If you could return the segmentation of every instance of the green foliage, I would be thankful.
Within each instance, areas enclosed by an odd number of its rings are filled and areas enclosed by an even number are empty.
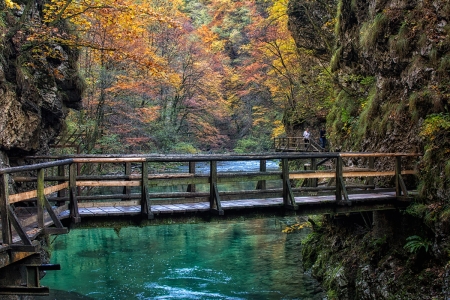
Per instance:
[[[98,141],[98,145],[99,147],[95,150],[99,153],[123,153],[123,145],[120,141],[119,135],[117,134],[111,134],[107,135],[103,135]]]
[[[405,57],[409,52],[408,53],[409,47],[409,35],[408,37],[409,31],[408,24],[407,22],[403,22],[399,30],[398,34],[391,37],[389,42],[390,44],[391,50],[396,52],[401,58]]]
[[[331,58],[330,64],[330,68],[333,73],[339,69],[339,61],[341,57],[342,49],[342,47],[339,47],[339,48],[335,50]]]
[[[247,137],[249,138],[245,138],[238,141],[236,147],[234,148],[234,152],[239,153],[245,153],[258,152],[261,150],[261,146],[259,142],[255,139],[252,137]]]
[[[433,141],[437,138],[446,133],[450,130],[450,114],[446,113],[441,113],[437,114],[432,114],[426,117],[425,121],[420,134],[431,141]]]
[[[313,231],[313,232],[310,233],[303,238],[302,237],[301,244],[303,245],[307,245],[312,242],[316,240],[317,239],[319,235],[318,233]]]
[[[447,76],[449,71],[450,73],[450,54],[447,54],[441,58],[439,68],[438,70],[444,74],[447,74]]]
[[[360,44],[366,51],[370,51],[371,48],[375,46],[375,44],[380,37],[383,33],[385,25],[386,25],[388,20],[384,13],[380,13],[375,16],[374,21],[369,21],[364,23],[361,28],[360,33]]]
[[[181,154],[194,154],[199,152],[199,150],[195,148],[192,144],[185,142],[180,142],[176,144],[175,145],[172,149],[173,152]]]
[[[327,296],[331,299],[335,299],[336,297],[336,293],[333,288],[333,287],[336,283],[336,278],[344,276],[344,269],[343,265],[339,264],[336,265],[330,268],[327,268],[325,272],[324,277],[323,285],[326,290],[327,288]]]
[[[411,253],[416,253],[422,249],[424,249],[426,253],[427,252],[428,252],[431,245],[431,242],[419,236],[416,235],[410,236],[406,239],[408,241],[407,242],[403,248]]]
[[[336,20],[337,18],[335,25],[334,31],[336,36],[339,36],[340,29],[342,17],[342,14],[343,0],[340,0],[337,5],[337,9]]]
[[[425,215],[427,211],[427,207],[425,204],[419,203],[414,203],[407,207],[406,212],[406,213],[418,218],[423,218]]]
[[[327,290],[327,298],[331,300],[339,298],[338,297],[337,292],[333,290]]]
[[[385,234],[384,236],[376,239],[371,240],[371,245],[375,250],[379,250],[381,247],[387,243],[387,237]]]

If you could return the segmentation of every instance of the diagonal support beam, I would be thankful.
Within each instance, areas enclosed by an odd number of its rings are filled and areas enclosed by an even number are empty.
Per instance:
[[[224,215],[224,212],[221,205],[221,202],[217,186],[217,183],[213,183],[213,195],[215,207],[215,209],[218,213],[220,215]]]
[[[21,239],[24,245],[32,245],[32,243],[28,236],[20,224],[19,220],[16,215],[12,207],[13,206],[9,206],[8,214],[11,223]]]
[[[341,192],[343,196],[346,203],[346,204],[351,205],[345,183],[343,177],[341,177],[339,181],[341,185]]]
[[[63,226],[60,220],[56,215],[51,205],[46,197],[44,195],[44,203],[45,207],[51,218],[56,228],[44,228],[45,233],[48,234],[66,234],[69,230]]]
[[[397,180],[400,186],[401,190],[403,194],[403,196],[409,197],[407,196],[409,196],[408,191],[405,184],[401,174],[400,174],[398,175],[397,176]]]
[[[286,185],[287,199],[287,203],[286,201],[285,206],[294,210],[296,210],[298,209],[298,205],[296,204],[295,199],[289,179],[286,179],[284,184]]]

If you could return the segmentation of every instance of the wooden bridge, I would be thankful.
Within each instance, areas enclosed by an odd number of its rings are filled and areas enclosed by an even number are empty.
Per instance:
[[[303,137],[281,137],[279,138],[274,138],[273,148],[275,152],[322,152],[326,151],[326,148],[322,148],[314,139],[309,139],[309,142],[305,142]]]
[[[68,231],[61,220],[65,219],[76,224],[86,218],[98,218],[124,216],[141,216],[147,219],[162,218],[166,216],[193,214],[216,214],[220,216],[232,211],[240,211],[244,213],[255,210],[276,209],[294,210],[298,214],[329,214],[394,209],[411,199],[403,177],[415,175],[413,167],[419,155],[402,153],[278,153],[247,155],[159,155],[109,156],[37,157],[26,158],[42,162],[37,164],[0,169],[0,213],[2,234],[0,242],[0,268],[3,268],[39,251],[39,244],[35,239],[42,234],[64,234]],[[25,287],[12,286],[1,290],[17,294],[21,292],[48,293],[40,287],[37,275],[43,266],[33,264],[29,269],[32,275]],[[253,161],[260,166],[255,171],[218,172],[218,164],[227,161]],[[249,182],[255,188],[224,191],[223,184]],[[186,164],[186,173],[167,173],[162,170],[173,164]],[[31,189],[18,193],[11,193],[9,187],[12,180]],[[266,164],[268,160],[279,160],[280,170],[267,172]],[[393,182],[392,188],[380,188],[375,185],[375,178]],[[376,170],[378,159],[391,165],[391,170]],[[196,172],[197,163],[206,163],[209,170],[205,173]],[[344,165],[350,160],[359,162],[358,168]],[[178,191],[160,191],[169,187],[178,187]],[[329,167],[324,167],[325,161]]]

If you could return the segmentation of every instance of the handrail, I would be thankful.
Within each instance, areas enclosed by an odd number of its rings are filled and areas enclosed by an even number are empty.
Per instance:
[[[238,192],[225,193],[219,191],[219,184],[234,181],[257,181],[258,190],[247,191],[248,194],[266,194],[281,193],[285,207],[296,209],[295,193],[298,189],[291,188],[291,180],[299,179],[306,180],[316,180],[313,186],[317,187],[317,179],[329,178],[335,181],[335,188],[328,186],[323,191],[335,190],[337,204],[350,204],[345,178],[356,177],[394,176],[396,197],[408,196],[408,192],[402,178],[402,174],[414,174],[414,170],[402,170],[401,157],[416,157],[422,155],[417,153],[347,153],[343,152],[295,153],[278,153],[231,154],[162,155],[158,154],[142,155],[77,155],[60,157],[27,157],[27,159],[49,159],[53,161],[24,166],[11,167],[0,169],[0,209],[3,243],[8,245],[12,241],[10,228],[12,223],[17,232],[21,232],[21,237],[24,244],[30,244],[20,226],[11,221],[16,218],[10,204],[37,198],[39,227],[44,228],[43,216],[45,212],[53,212],[46,195],[62,190],[68,190],[68,196],[59,196],[49,201],[69,201],[73,222],[80,222],[77,188],[85,186],[97,187],[104,186],[115,186],[124,188],[123,195],[114,194],[122,200],[140,199],[142,214],[149,218],[154,218],[151,209],[151,197],[162,196],[173,197],[167,193],[150,193],[149,188],[153,185],[186,184],[190,189],[172,196],[191,198],[208,198],[210,203],[210,210],[222,214],[221,198]],[[76,168],[83,164],[125,164],[125,174],[116,175],[79,175]],[[222,173],[217,171],[217,161],[244,161],[246,160],[260,160],[260,171],[236,173]],[[166,175],[148,174],[148,163],[163,163],[166,162],[190,162],[189,173]],[[37,190],[10,195],[8,188],[10,174],[37,170],[37,177],[15,176],[16,181],[37,181]],[[343,167],[343,159],[351,157],[369,158],[369,167],[356,170],[348,170]],[[378,171],[373,168],[373,158],[394,158],[394,170]],[[312,160],[313,170],[289,171],[289,160]],[[335,170],[317,170],[316,158],[334,160]],[[265,172],[265,160],[279,159],[281,163],[281,172]],[[210,169],[209,174],[197,174],[191,164],[196,162],[208,162]],[[268,191],[265,187],[265,180],[282,180],[282,188]],[[195,192],[195,184],[209,184],[209,192]],[[46,176],[43,170],[58,167],[58,176]],[[139,164],[138,173],[131,174],[131,163]],[[141,187],[140,194],[131,194],[130,190],[132,186]],[[58,182],[58,184],[44,187],[44,182]],[[69,166],[69,174],[65,172],[64,166]],[[106,199],[106,196],[99,196],[98,199]],[[373,186],[371,182],[366,189]]]
[[[8,173],[13,173],[29,171],[33,171],[37,170],[42,169],[59,166],[67,165],[73,162],[73,159],[61,159],[63,160],[58,160],[53,162],[49,162],[39,163],[31,165],[20,166],[14,167],[0,168],[0,175]]]

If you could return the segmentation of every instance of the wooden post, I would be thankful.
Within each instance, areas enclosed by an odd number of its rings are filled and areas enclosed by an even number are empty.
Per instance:
[[[65,166],[63,165],[59,166],[58,167],[58,176],[65,177]],[[66,197],[66,191],[64,188],[63,190],[59,190],[57,194],[60,198]],[[57,206],[61,206],[64,205],[65,201],[58,201],[57,204]],[[57,182],[60,184],[61,184],[65,182],[65,180],[62,180]]]
[[[217,183],[217,161],[210,161],[210,192],[210,198],[209,196],[210,204],[210,210],[214,210],[215,209],[214,204],[215,195],[215,191]]]
[[[143,161],[142,166],[142,173],[141,200],[141,213],[147,216],[148,219],[153,219],[155,215],[151,212],[151,208],[148,190],[148,163]]]
[[[9,204],[9,199],[8,201],[9,193],[9,186],[8,188],[9,180],[9,174],[2,174],[0,177],[0,214],[2,226],[2,238],[3,244],[11,244],[12,240],[10,224],[8,216]]]
[[[369,166],[368,166],[370,170],[374,170],[375,166],[374,159],[374,157],[369,157]],[[373,184],[374,186],[374,177],[369,177],[367,180],[367,184],[372,186]]]
[[[77,170],[77,164],[73,163],[72,162],[69,166],[69,188],[70,210],[70,214],[72,219],[75,223],[79,223],[81,220],[79,214],[77,196],[77,186],[76,182]]]
[[[80,163],[76,164],[74,171],[75,169],[76,171],[76,176],[80,176],[81,174],[82,165],[83,164]],[[81,187],[77,187],[77,196],[80,196],[81,194]]]
[[[402,192],[400,184],[401,184],[400,181],[401,180],[400,176],[402,176],[402,157],[400,156],[396,156],[395,159],[395,194],[397,197],[401,196]]]
[[[311,169],[314,171],[318,170],[317,169],[317,163],[316,158],[311,158]],[[318,183],[318,179],[316,178],[311,178],[311,181],[310,186],[313,187],[317,187]]]
[[[125,174],[127,177],[127,179],[125,180],[129,181],[129,177],[131,174],[131,164],[130,162],[126,162],[125,165]],[[129,196],[131,193],[131,187],[127,186],[124,186],[123,189],[123,194]],[[124,198],[121,200],[125,200],[129,198],[127,197],[128,198]]]
[[[289,170],[288,159],[284,159],[283,157],[282,162],[282,170],[283,190],[282,194],[283,198],[283,202],[284,206],[287,206],[289,203],[289,198],[288,200],[289,194],[289,190],[287,184],[289,184]]]
[[[189,162],[189,173],[191,174],[195,174],[196,167],[196,163],[194,162]],[[189,184],[187,188],[187,192],[196,192],[196,189],[195,184]]]
[[[37,219],[38,227],[40,228],[44,228],[44,200],[45,202],[44,195],[44,169],[40,169],[38,170],[37,179]]]
[[[265,190],[266,188],[266,181],[264,180],[259,180],[257,184],[256,189]],[[260,172],[266,172],[267,168],[266,166],[267,166],[266,160],[260,160]]]
[[[336,173],[335,177],[336,187],[336,202],[338,203],[342,201],[342,186],[341,182],[343,179],[343,165],[342,156],[341,158],[340,156],[336,158]]]

